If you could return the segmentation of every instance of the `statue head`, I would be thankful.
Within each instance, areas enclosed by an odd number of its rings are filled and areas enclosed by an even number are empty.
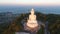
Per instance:
[[[32,7],[31,14],[34,15],[34,9]]]

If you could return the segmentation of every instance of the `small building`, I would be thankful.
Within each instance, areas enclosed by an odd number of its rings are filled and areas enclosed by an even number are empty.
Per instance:
[[[29,34],[31,33],[23,32],[15,32],[15,34]]]

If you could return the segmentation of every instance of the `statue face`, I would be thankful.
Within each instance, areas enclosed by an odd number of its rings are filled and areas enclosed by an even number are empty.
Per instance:
[[[34,11],[31,11],[31,14],[34,14]]]

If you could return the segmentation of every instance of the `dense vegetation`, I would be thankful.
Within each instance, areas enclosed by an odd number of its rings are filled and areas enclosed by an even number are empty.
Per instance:
[[[37,15],[37,20],[44,22],[45,25],[46,21],[48,21],[48,30],[50,33],[51,34],[60,34],[60,15],[54,14],[43,14],[38,12],[34,13]],[[20,14],[20,16],[16,17],[16,19],[11,23],[4,23],[0,24],[0,34],[14,34],[14,32],[21,31],[23,31],[23,24],[21,22],[23,19],[26,23],[26,21],[30,13],[25,13],[27,14]],[[41,26],[42,28],[36,33],[39,34],[44,34],[44,28],[45,27]]]

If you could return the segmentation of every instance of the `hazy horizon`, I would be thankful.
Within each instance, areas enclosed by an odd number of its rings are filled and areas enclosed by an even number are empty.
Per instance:
[[[31,12],[28,10],[32,10],[30,9],[34,8],[34,10],[45,14],[60,14],[60,6],[18,6],[20,5],[16,6],[15,5],[13,6],[0,6],[0,12],[7,12],[20,13],[24,13]]]
[[[60,14],[60,0],[0,0],[0,12],[11,12],[16,13],[25,12],[30,12],[27,10],[31,10],[31,8],[34,8],[35,10],[40,12],[43,13],[48,14],[46,13],[50,14],[48,13],[56,14]],[[18,11],[19,12],[17,12],[17,11]]]

